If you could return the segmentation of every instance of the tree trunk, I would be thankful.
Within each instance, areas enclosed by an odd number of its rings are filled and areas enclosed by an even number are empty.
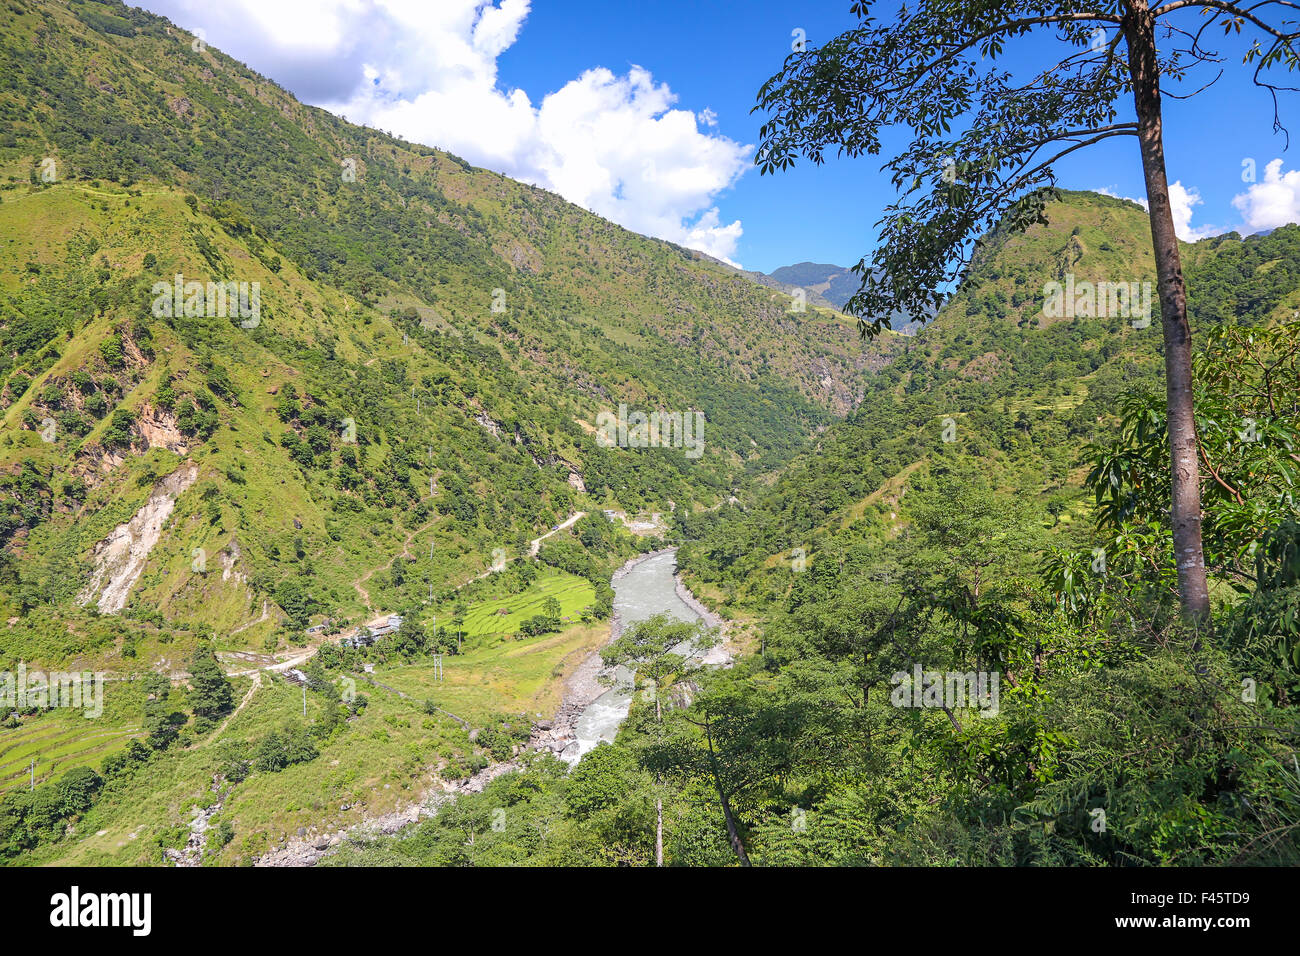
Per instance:
[[[864,723],[866,751],[869,755],[872,750],[872,736],[870,718],[868,710],[869,704],[869,698],[870,682],[867,677],[869,670],[870,660],[869,651],[864,647],[863,654],[863,666],[862,691],[863,695],[862,718]]]
[[[732,812],[729,801],[721,780],[711,738],[711,728],[706,718],[705,728],[710,768],[713,777],[723,813],[729,842],[741,865],[747,867],[751,865]]]
[[[1199,470],[1193,403],[1190,332],[1180,254],[1172,216],[1164,158],[1160,90],[1153,16],[1146,0],[1129,0],[1122,25],[1128,52],[1156,266],[1165,354],[1168,434],[1171,459],[1171,519],[1180,597],[1185,616],[1199,625],[1209,617],[1209,601],[1202,542]]]
[[[657,816],[655,854],[657,867],[663,867],[663,816],[662,797],[657,795],[656,804],[656,812]],[[657,787],[659,782],[657,777],[656,782]]]
[[[656,867],[663,867],[663,818],[662,793],[656,792],[656,834],[655,849]],[[661,730],[662,722],[662,713],[660,696],[656,685],[655,699],[656,721],[657,725]],[[656,773],[655,782],[657,792],[661,786],[660,775]]]

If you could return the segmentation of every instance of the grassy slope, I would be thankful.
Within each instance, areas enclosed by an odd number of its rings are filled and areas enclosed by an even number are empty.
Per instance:
[[[237,838],[210,861],[221,865],[249,861],[307,826],[332,831],[410,804],[436,783],[438,770],[475,752],[466,729],[449,716],[424,712],[426,699],[478,727],[498,713],[519,714],[525,720],[555,711],[564,681],[584,656],[607,638],[608,626],[577,624],[560,633],[522,640],[484,638],[467,644],[466,654],[445,659],[443,681],[436,680],[430,663],[377,665],[370,685],[358,676],[357,689],[370,703],[335,736],[319,745],[319,757],[276,773],[256,772],[230,791],[216,820],[232,823]],[[195,743],[187,737],[95,807],[78,823],[75,834],[24,859],[23,863],[73,865],[136,865],[161,863],[161,847],[183,845],[195,806],[209,806],[217,797],[210,784],[223,765],[224,742],[255,741],[280,728],[314,721],[321,705],[315,693],[306,694],[307,714],[302,716],[302,690],[264,673],[252,696],[225,727]],[[139,697],[126,685],[109,686],[109,721],[86,721],[78,715],[49,712],[27,722],[21,732],[0,733],[1,745],[29,760],[28,752],[39,752],[38,781],[65,749],[72,751],[57,769],[60,773],[83,762],[97,767],[104,755],[125,744],[122,735],[138,729]],[[75,721],[112,736],[107,749],[91,753],[84,738],[63,744],[86,730]],[[236,679],[236,700],[242,700],[252,685],[249,678]],[[33,736],[51,734],[33,748]]]
[[[81,626],[72,600],[89,575],[89,550],[147,498],[151,481],[190,457],[201,465],[199,482],[181,500],[134,593],[133,605],[162,615],[127,626],[143,660],[155,660],[162,631],[229,633],[256,618],[279,581],[311,575],[318,612],[353,618],[412,602],[428,581],[445,588],[485,568],[492,547],[514,545],[579,506],[714,502],[742,469],[759,470],[787,458],[811,431],[848,407],[887,348],[861,351],[849,320],[828,311],[791,314],[787,297],[669,244],[639,237],[538,190],[314,110],[215,50],[192,51],[188,36],[158,18],[109,4],[20,3],[0,47],[6,74],[0,105],[12,132],[0,141],[1,309],[15,355],[0,364],[6,380],[0,473],[17,474],[28,460],[48,483],[7,546],[18,562],[19,587],[5,589],[4,615],[24,617],[9,650],[43,660],[69,654],[119,665],[124,636],[63,643],[64,616]],[[623,400],[634,407],[703,408],[708,416],[706,458],[688,464],[678,453],[601,450],[580,425]],[[229,322],[148,321],[149,285],[175,275],[260,282],[264,322],[250,333]],[[287,426],[306,438],[305,424],[276,418],[276,394],[288,383],[336,420],[350,414],[361,428],[362,488],[339,489],[340,441],[301,468],[281,444]],[[167,378],[183,398],[212,403],[216,430],[150,449],[137,424],[130,447],[106,447],[115,412],[160,416],[158,391]],[[231,573],[198,575],[190,569],[196,548],[231,565]],[[123,368],[107,368],[98,349],[116,335],[127,349]],[[259,648],[275,620],[239,632],[245,647]],[[59,180],[46,186],[33,175],[46,155],[55,160]],[[60,422],[60,438],[46,446],[35,427],[48,416]],[[450,496],[474,498],[474,515],[449,517]],[[229,398],[209,393],[214,368],[234,385]],[[340,156],[357,159],[357,182],[340,181]],[[570,471],[583,475],[595,502],[567,487]],[[504,314],[488,309],[497,287],[507,294]],[[91,414],[85,399],[104,395],[108,409]],[[130,26],[104,29],[102,15],[121,16]],[[78,374],[95,380],[88,393],[72,384]],[[448,490],[428,495],[430,471]]]
[[[785,460],[811,431],[847,409],[886,349],[860,351],[850,319],[822,310],[791,314],[787,297],[677,247],[635,235],[537,190],[311,109],[215,50],[192,51],[189,37],[158,18],[109,4],[26,2],[14,2],[0,46],[0,339],[2,512],[8,516],[0,609],[0,663],[57,661],[121,672],[183,668],[194,644],[209,634],[221,649],[262,649],[278,639],[277,586],[306,580],[316,613],[354,619],[418,604],[431,581],[441,593],[484,569],[497,545],[511,551],[576,508],[711,505],[740,475]],[[304,825],[351,823],[419,793],[446,760],[462,760],[474,750],[456,722],[422,713],[426,696],[475,721],[500,711],[544,712],[554,707],[564,677],[607,631],[578,624],[559,634],[522,642],[485,632],[435,685],[426,666],[383,665],[379,677],[412,697],[366,688],[372,705],[307,763],[249,777],[221,811],[239,834],[221,860],[247,859]],[[30,862],[156,863],[161,845],[179,846],[194,805],[209,803],[225,740],[253,742],[286,723],[315,720],[319,702],[272,678],[235,680],[240,712],[197,747],[176,746],[94,808],[68,840],[34,854]],[[200,477],[178,500],[123,614],[105,618],[77,605],[95,543],[137,511],[158,481],[188,460]],[[702,408],[709,417],[706,458],[688,468],[679,453],[600,450],[581,425],[623,400],[634,407]],[[150,315],[151,283],[174,276],[260,283],[263,316],[256,330],[223,318],[163,319]],[[18,758],[39,753],[39,776],[103,758],[69,715],[47,712],[0,736]],[[116,749],[139,728],[142,702],[130,682],[109,685],[109,720],[96,722]],[[310,439],[312,411],[328,429],[325,447],[301,461],[285,443]],[[590,600],[588,584],[549,576],[568,585],[558,596],[567,617]],[[357,468],[348,467],[338,427],[343,416],[358,422]],[[211,414],[210,429],[185,427],[178,412],[190,403]],[[303,414],[279,415],[279,398],[292,385]],[[358,160],[357,183],[340,182],[340,156]],[[46,156],[56,160],[56,182],[34,176]],[[495,288],[506,290],[506,312],[488,309]],[[51,444],[38,434],[46,417],[59,424]],[[584,476],[590,496],[570,487],[570,471]],[[523,595],[510,622],[539,602]],[[102,15],[126,18],[106,31]]]
[[[931,467],[973,460],[999,491],[1028,502],[1050,535],[1064,542],[1086,533],[1091,506],[1082,493],[1083,453],[1089,440],[1101,439],[1114,424],[1120,395],[1131,388],[1162,389],[1160,332],[1147,218],[1137,205],[1097,194],[1068,192],[1049,208],[1049,222],[1017,235],[994,234],[973,265],[970,278],[924,331],[869,386],[862,408],[820,436],[815,452],[793,461],[770,487],[756,483],[742,508],[724,508],[687,525],[697,542],[682,551],[683,564],[699,580],[719,584],[721,599],[752,612],[789,588],[792,548],[803,547],[809,559],[833,541],[888,540],[907,522],[905,498],[910,486],[926,481]],[[1300,304],[1294,226],[1267,237],[1224,237],[1183,246],[1193,326],[1223,321],[1268,322],[1288,319]],[[1128,318],[1046,320],[1043,313],[1045,283],[1064,280],[1071,273],[1077,282],[1152,282],[1153,313],[1150,328],[1135,328]],[[943,441],[944,425],[951,419],[953,442]]]

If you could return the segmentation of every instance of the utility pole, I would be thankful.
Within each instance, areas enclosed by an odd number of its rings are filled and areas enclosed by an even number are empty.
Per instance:
[[[34,791],[35,786],[34,773],[36,762],[34,756],[30,764],[30,783],[29,790]]]
[[[306,716],[306,685],[305,682],[302,686],[302,701],[303,713],[304,719]]]
[[[443,680],[442,655],[440,643],[439,650],[435,657],[435,670],[436,676],[439,681]],[[437,635],[437,619],[435,614],[433,620],[433,624],[435,640]]]

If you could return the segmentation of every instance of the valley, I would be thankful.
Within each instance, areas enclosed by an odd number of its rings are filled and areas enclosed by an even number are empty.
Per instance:
[[[1153,203],[1041,183],[988,219],[968,207],[994,150],[941,171],[903,170],[939,199],[899,213],[866,287],[857,271],[807,260],[762,272],[626,228],[555,192],[313,105],[169,19],[110,0],[9,0],[0,47],[0,861],[6,867],[1132,867],[1290,865],[1300,862],[1300,321],[1300,224],[1153,239]],[[780,172],[850,108],[817,110],[798,98],[845,66],[838,60],[760,94],[769,115],[753,163]],[[22,669],[105,677],[94,717],[16,676]],[[1178,518],[1190,482],[1197,492],[1195,555]],[[1207,608],[1191,609],[1186,579],[1203,563]],[[1188,341],[1186,396],[1166,387]],[[958,226],[971,232],[955,255],[939,241]],[[786,71],[821,54],[791,48]],[[923,136],[902,165],[938,147]],[[783,142],[782,123],[815,123]]]

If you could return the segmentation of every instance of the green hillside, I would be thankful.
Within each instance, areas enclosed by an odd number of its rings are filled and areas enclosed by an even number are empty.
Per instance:
[[[109,3],[16,3],[0,45],[3,256],[0,272],[4,437],[0,439],[6,555],[12,555],[3,616],[17,618],[7,656],[50,659],[69,653],[106,660],[149,651],[163,626],[224,634],[259,619],[268,600],[296,625],[312,614],[355,619],[461,583],[576,509],[713,506],[744,476],[781,465],[811,433],[847,410],[894,343],[861,351],[849,319],[827,310],[790,311],[790,299],[685,250],[632,234],[539,190],[299,104],[283,90],[155,16]],[[67,626],[94,575],[94,545],[132,516],[183,461],[199,466],[142,569],[111,637],[92,622]],[[601,449],[592,432],[598,414],[628,408],[705,414],[704,457],[688,459],[679,448]],[[155,283],[258,283],[259,317],[154,315]],[[251,648],[273,639],[275,616],[240,633]]]
[[[1078,282],[1146,281],[1145,221],[1137,206],[1091,194],[1065,194],[1026,235],[993,234],[967,280],[935,320],[869,384],[861,407],[777,474],[760,477],[719,510],[675,516],[688,583],[724,613],[739,658],[732,668],[686,674],[670,663],[668,682],[691,681],[690,707],[639,695],[614,745],[596,748],[568,775],[542,761],[458,800],[456,809],[393,837],[351,844],[326,861],[331,865],[654,865],[657,808],[662,805],[665,861],[672,865],[1174,866],[1296,863],[1300,794],[1292,764],[1300,736],[1300,537],[1294,494],[1300,428],[1300,226],[1244,239],[1230,235],[1184,248],[1196,336],[1196,399],[1204,465],[1206,552],[1215,603],[1214,628],[1190,634],[1178,616],[1169,519],[1158,323],[1135,316],[1043,316],[1044,289],[1072,274]],[[506,828],[487,833],[494,807],[510,806]]]
[[[683,561],[704,580],[720,584],[744,606],[744,591],[788,588],[790,549],[802,548],[808,556],[838,540],[890,540],[906,522],[900,502],[910,485],[924,483],[932,465],[962,461],[976,466],[996,488],[1030,506],[1051,538],[1067,543],[1091,532],[1091,511],[1083,486],[1086,447],[1114,433],[1124,395],[1138,389],[1162,390],[1162,349],[1157,302],[1149,328],[1127,316],[1054,319],[1044,316],[1045,286],[1072,274],[1080,282],[1154,282],[1147,218],[1136,204],[1091,193],[1068,193],[1049,209],[1049,222],[1015,236],[990,236],[967,281],[938,315],[867,387],[860,409],[816,439],[816,450],[791,462],[773,484],[755,483],[748,498],[737,505],[682,519],[686,535],[699,541],[683,549]],[[1261,237],[1224,236],[1184,246],[1191,319],[1200,332],[1222,324],[1265,325],[1290,319],[1300,304],[1300,228],[1288,226]]]
[[[158,17],[116,3],[12,2],[0,41],[0,562],[0,670],[25,664],[108,671],[106,712],[115,715],[103,742],[58,714],[23,708],[5,716],[6,780],[19,780],[34,756],[37,788],[0,807],[0,854],[153,863],[185,843],[193,806],[211,807],[213,779],[242,780],[222,811],[241,833],[221,859],[247,861],[335,805],[340,825],[387,811],[437,779],[467,776],[518,743],[501,726],[556,707],[566,678],[608,633],[610,571],[636,550],[629,535],[590,517],[548,542],[539,559],[554,568],[535,586],[528,543],[577,512],[710,509],[746,478],[789,461],[809,436],[844,414],[896,343],[862,351],[851,319],[827,309],[793,310],[791,298],[709,258],[619,228],[548,193],[300,104],[286,91]],[[703,449],[601,447],[595,425],[618,409],[704,414]],[[363,623],[396,611],[413,623],[390,648],[350,651],[313,676],[305,714],[279,674]],[[87,840],[61,844],[65,807],[83,807],[86,777],[62,778],[68,768],[100,773],[113,794],[96,800]],[[214,650],[233,685],[229,707],[206,707],[189,670]],[[342,679],[365,663],[381,668],[368,706],[339,698]],[[442,681],[426,664],[436,649],[452,654]],[[458,638],[447,629],[461,603],[468,611]]]
[[[1169,527],[1161,343],[1148,218],[1134,203],[1065,191],[1026,232],[994,229],[942,309],[916,333],[859,341],[856,320],[821,304],[833,285],[813,282],[806,312],[787,293],[825,270],[805,262],[776,282],[621,228],[543,191],[318,110],[161,18],[111,1],[7,0],[0,72],[0,680],[20,666],[108,673],[102,716],[0,699],[0,864],[241,865],[308,847],[331,865],[653,865],[660,821],[669,865],[1139,865],[1293,863],[1300,859],[1300,789],[1295,773],[1300,687],[1300,226],[1184,244],[1214,626],[1193,634],[1178,615]],[[679,650],[690,629],[660,616],[612,635],[613,573],[633,556],[673,545],[690,589],[724,617],[724,667],[698,667]],[[573,739],[536,736],[575,716],[574,686],[591,692],[602,648],[642,683],[616,736],[570,768],[556,757]],[[618,409],[703,414],[703,447],[607,447],[598,425]]]

